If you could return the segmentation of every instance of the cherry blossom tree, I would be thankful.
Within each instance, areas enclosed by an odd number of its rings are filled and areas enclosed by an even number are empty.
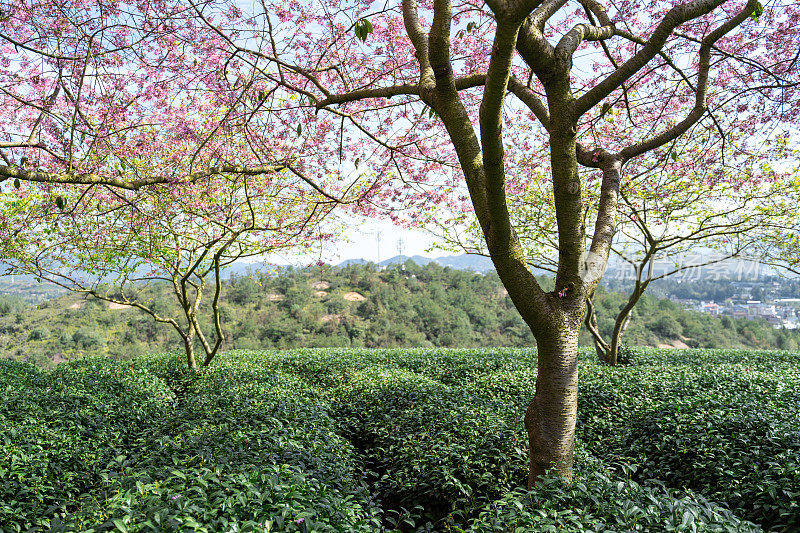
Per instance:
[[[524,418],[530,444],[529,484],[551,467],[569,477],[572,467],[578,390],[577,339],[588,297],[594,292],[610,252],[617,224],[620,186],[627,168],[644,155],[668,150],[671,143],[685,135],[706,137],[709,151],[724,154],[730,144],[741,154],[757,151],[759,140],[798,121],[796,98],[798,55],[796,42],[800,12],[793,4],[711,0],[608,3],[596,0],[463,0],[435,0],[425,3],[406,0],[399,2],[262,3],[261,24],[265,34],[256,47],[227,38],[232,50],[271,62],[268,78],[297,91],[304,103],[320,111],[317,121],[339,126],[341,151],[357,163],[370,149],[375,172],[391,173],[399,185],[386,201],[426,205],[436,201],[469,202],[478,221],[490,255],[509,295],[536,338],[538,358],[535,392]],[[524,191],[522,168],[547,168],[553,203],[540,209],[555,217],[553,231],[558,251],[554,291],[544,292],[532,274],[509,209],[509,197]],[[579,168],[592,169],[599,182],[592,220],[587,220],[586,176]],[[208,20],[209,4],[194,4],[200,16],[222,37],[226,29]],[[423,223],[432,210],[415,209],[408,217]],[[620,119],[610,124],[602,119],[612,108]]]
[[[259,75],[261,63],[240,60],[224,40],[198,20],[192,7],[182,2],[99,1],[72,0],[64,2],[14,0],[0,3],[0,157],[0,181],[88,185],[134,190],[150,185],[186,183],[231,173],[258,177],[288,169],[320,193],[325,185],[330,196],[340,196],[349,184],[329,177],[342,177],[336,165],[328,165],[322,142],[327,132],[315,130],[307,112],[299,110],[291,95]],[[235,6],[220,14],[218,21],[232,24],[240,20]],[[317,162],[305,173],[303,159],[313,159]],[[171,149],[167,154],[154,143],[167,143]],[[159,154],[158,165],[149,154],[154,148]],[[142,157],[148,164],[135,164]]]
[[[242,62],[217,33],[209,28],[190,5],[180,2],[13,1],[0,3],[0,257],[12,272],[27,273],[102,299],[139,308],[158,321],[170,324],[182,338],[189,368],[196,368],[195,343],[206,353],[201,364],[209,364],[225,339],[218,307],[224,267],[237,259],[290,248],[302,252],[330,237],[330,215],[335,207],[354,208],[370,194],[374,182],[350,179],[326,154],[325,131],[314,128],[312,111],[296,106],[297,96],[261,75],[259,62]],[[144,284],[157,281],[169,282],[182,311],[179,317],[165,316],[142,299]],[[206,291],[214,291],[210,311],[213,333],[203,332],[199,319]],[[219,14],[216,22],[249,28],[235,7]]]

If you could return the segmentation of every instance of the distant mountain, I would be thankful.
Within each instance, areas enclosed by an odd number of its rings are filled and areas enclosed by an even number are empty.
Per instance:
[[[404,263],[408,261],[412,261],[420,266],[424,266],[429,263],[434,262],[439,262],[435,259],[434,259],[418,255],[410,256],[402,255],[398,255],[380,262],[380,265],[384,266],[388,266],[394,264],[400,264]]]
[[[225,268],[225,269],[222,273],[222,278],[229,278],[232,276],[247,276],[257,272],[274,272],[279,271],[288,267],[288,265],[283,265],[271,263],[259,262],[249,262],[247,263],[235,263]]]
[[[484,256],[465,254],[455,256],[447,256],[436,258],[434,261],[443,266],[448,266],[455,269],[462,270],[469,270],[481,273],[485,273],[496,270],[493,263],[489,258]]]
[[[438,264],[445,267],[449,267],[458,270],[466,270],[484,274],[494,270],[494,266],[491,260],[487,257],[469,254],[463,254],[456,256],[442,256],[434,258],[430,258],[418,255],[410,256],[402,255],[398,255],[380,262],[380,265],[387,266],[394,264],[401,264],[407,261],[412,261],[420,266],[424,266],[430,263]]]
[[[355,264],[366,264],[370,262],[364,259],[349,259],[344,261],[343,261],[336,266],[340,267],[344,267]]]
[[[404,255],[397,255],[382,261],[378,264],[385,267],[391,265],[401,264],[407,261],[412,261],[420,266],[424,266],[432,262],[440,265],[458,270],[466,270],[484,274],[495,270],[491,260],[487,257],[469,254],[463,254],[454,256],[443,256],[432,258],[419,255],[408,256]],[[227,268],[224,275],[228,278],[231,274],[238,275],[246,275],[253,272],[276,271],[286,267],[286,265],[279,265],[263,263],[243,263],[233,265]],[[357,264],[365,264],[373,262],[362,258],[350,258],[335,265],[341,267]]]
[[[726,279],[737,282],[757,283],[763,280],[782,274],[779,269],[743,259],[730,259],[714,265],[705,265],[670,276],[670,280],[678,283],[705,280],[715,280]],[[484,274],[495,271],[492,261],[484,256],[468,254],[451,256],[443,256],[432,258],[419,255],[410,256],[398,255],[380,262],[381,266],[401,264],[411,260],[421,267],[433,263],[458,270],[463,270]],[[0,274],[0,295],[18,295],[31,302],[39,302],[57,296],[65,290],[46,282],[37,282],[35,276],[9,276]],[[616,290],[628,290],[628,285],[633,284],[634,272],[630,266],[615,258],[611,258],[603,276],[603,284]],[[223,272],[223,279],[246,276],[259,272],[269,272],[279,276],[281,270],[291,269],[291,266],[264,262],[240,262],[227,267]],[[697,254],[685,258],[685,265],[701,264],[709,258],[705,255]],[[676,267],[675,263],[656,263],[653,273],[658,274]],[[371,262],[360,257],[343,261],[336,266],[342,267],[354,264],[365,264]],[[534,268],[534,274],[551,277],[552,273]]]

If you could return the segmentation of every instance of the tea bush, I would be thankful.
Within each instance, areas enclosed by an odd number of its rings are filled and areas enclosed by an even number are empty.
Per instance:
[[[776,530],[797,530],[800,526],[800,376],[798,354],[776,353],[774,362],[767,353],[756,354],[718,351],[698,351],[693,361],[684,351],[671,354],[661,354],[662,366],[644,356],[642,366],[619,369],[597,368],[597,378],[582,381],[579,404],[580,434],[590,445],[593,453],[612,464],[637,466],[634,479],[644,482],[655,479],[677,488],[690,488],[729,506],[742,516]]]
[[[158,379],[146,372],[130,372],[113,362],[104,360],[92,360],[58,368],[51,373],[38,372],[28,365],[4,361],[0,367],[0,425],[3,429],[0,444],[0,523],[21,530],[45,526],[50,516],[67,514],[73,510],[73,502],[98,484],[112,459],[135,442],[153,420],[158,420],[170,393]]]
[[[575,477],[570,485],[556,477],[545,477],[532,491],[516,490],[508,493],[482,510],[465,531],[476,533],[499,532],[601,532],[614,533],[642,531],[691,532],[760,532],[761,528],[738,518],[729,510],[710,502],[700,495],[689,492],[682,493],[667,489],[662,486],[644,487],[631,480],[610,477],[595,461],[585,457],[576,461]]]
[[[575,477],[571,485],[549,477],[531,491],[525,490],[527,437],[521,423],[536,377],[535,350],[346,350],[236,351],[222,354],[211,368],[188,373],[180,356],[151,354],[126,363],[92,359],[61,364],[49,373],[23,363],[0,362],[0,531],[460,531],[481,532],[504,531],[793,531],[800,530],[800,364],[798,353],[632,349],[630,364],[616,368],[597,365],[593,351],[581,352],[578,432]]]
[[[428,518],[437,518],[457,510],[466,514],[478,505],[523,482],[526,475],[526,457],[521,449],[526,438],[519,422],[497,416],[502,410],[465,392],[418,374],[403,370],[372,369],[353,375],[351,381],[331,393],[344,434],[363,454],[366,469],[372,477],[372,491],[379,499],[392,508],[421,506]]]
[[[62,365],[49,376],[19,363],[2,366],[2,407],[0,421],[5,429],[0,464],[1,483],[0,531],[52,530],[59,531],[176,531],[184,529],[216,531],[316,530],[323,531],[373,531],[377,513],[355,474],[352,447],[334,431],[336,426],[316,394],[292,377],[229,364],[189,378],[168,358],[133,365],[97,360]],[[181,378],[177,382],[165,383],[157,373]]]

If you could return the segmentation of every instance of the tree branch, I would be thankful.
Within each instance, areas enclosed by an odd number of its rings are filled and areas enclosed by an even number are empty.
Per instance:
[[[582,96],[576,100],[575,105],[576,116],[581,116],[620,86],[658,54],[668,38],[676,27],[692,19],[708,13],[728,0],[695,0],[691,2],[673,7],[658,25],[653,33],[642,49],[613,72],[606,78]],[[753,11],[754,7],[747,14]]]
[[[710,65],[711,47],[721,38],[735,28],[750,16],[758,4],[758,0],[749,0],[742,10],[729,20],[705,37],[702,42],[699,53],[698,78],[695,93],[695,104],[689,114],[679,123],[652,138],[627,147],[620,151],[621,158],[625,161],[670,142],[686,132],[699,120],[705,112],[707,107],[706,98]]]
[[[18,179],[22,181],[56,184],[86,185],[101,184],[127,190],[135,191],[147,186],[177,182],[193,183],[205,178],[225,174],[238,174],[254,176],[279,172],[283,170],[290,169],[290,165],[278,164],[252,167],[240,165],[228,165],[210,166],[205,169],[182,176],[153,176],[132,180],[126,180],[120,177],[105,176],[92,173],[77,174],[70,172],[64,173],[48,172],[36,170],[27,170],[18,166],[12,166],[0,165],[0,178],[7,179]]]

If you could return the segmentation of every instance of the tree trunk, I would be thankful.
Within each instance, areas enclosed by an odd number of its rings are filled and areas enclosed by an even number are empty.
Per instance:
[[[611,345],[606,354],[604,362],[610,366],[615,366],[618,364],[618,360],[621,338],[625,330],[630,319],[630,315],[628,313],[623,319],[621,327],[615,326],[612,337]],[[617,322],[619,325],[619,316]]]
[[[630,322],[632,311],[634,307],[640,298],[644,290],[643,287],[640,291],[638,287],[630,297],[628,302],[625,307],[621,310],[616,319],[610,347],[606,355],[605,363],[611,366],[616,366],[618,362],[618,358],[621,340]]]
[[[600,343],[597,339],[593,339],[595,349],[598,360],[602,363],[606,363],[606,360],[608,352],[608,346]]]
[[[183,339],[188,368],[195,372],[198,368],[195,357],[194,350],[194,343],[195,331],[190,321],[188,331],[185,333],[178,329]]]
[[[621,343],[621,339],[630,323],[633,309],[641,297],[649,281],[645,284],[637,285],[637,287],[630,296],[628,301],[624,307],[620,311],[615,320],[615,325],[610,343],[606,342],[600,334],[595,313],[593,302],[590,297],[587,301],[587,310],[584,322],[588,330],[592,335],[597,355],[600,362],[612,366],[616,366],[618,362],[619,351]]]
[[[584,322],[587,329],[592,336],[596,352],[599,362],[603,363],[607,363],[607,357],[612,347],[603,338],[599,330],[596,314],[593,302],[594,294],[592,294],[586,299],[587,307]]]
[[[618,361],[619,344],[612,339],[612,343],[609,349],[603,353],[601,360],[602,363],[611,366],[617,366]]]
[[[530,462],[528,482],[529,489],[541,475],[554,468],[564,478],[571,479],[573,459],[575,426],[577,415],[578,369],[578,337],[580,326],[580,319],[537,335],[538,371],[535,388],[535,395],[528,407],[525,416],[525,426],[529,437],[530,453]]]
[[[186,336],[183,337],[186,357],[187,361],[187,365],[190,370],[197,370],[197,366],[194,353],[193,339]]]

